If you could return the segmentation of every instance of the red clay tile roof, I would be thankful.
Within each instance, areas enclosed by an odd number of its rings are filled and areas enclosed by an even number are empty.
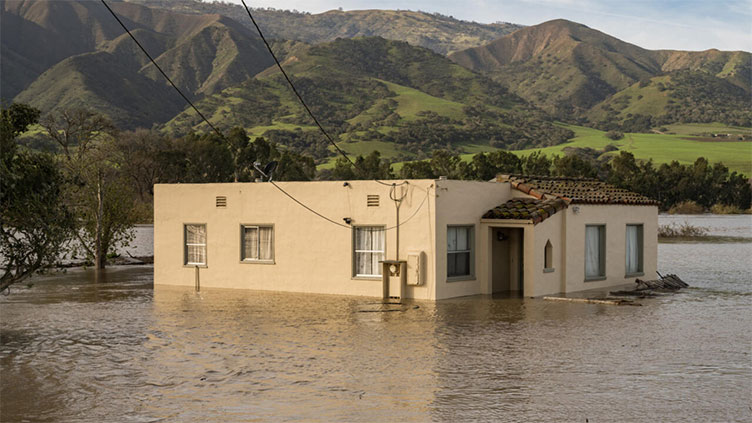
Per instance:
[[[564,199],[569,203],[578,204],[611,204],[634,205],[659,205],[659,202],[637,193],[632,192],[595,179],[577,178],[500,175],[496,181],[509,181],[513,188],[540,199],[544,199],[554,197]]]
[[[483,219],[511,219],[532,220],[534,224],[540,223],[557,212],[564,209],[568,206],[565,200],[558,198],[554,198],[542,200],[534,198],[514,198],[495,208],[490,210],[483,215]]]

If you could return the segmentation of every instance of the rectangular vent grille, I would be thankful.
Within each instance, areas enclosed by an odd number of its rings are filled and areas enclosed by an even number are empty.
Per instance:
[[[227,205],[227,197],[225,196],[217,196],[216,199],[216,207],[226,207]]]
[[[370,207],[378,207],[379,205],[379,195],[367,195],[367,206]]]

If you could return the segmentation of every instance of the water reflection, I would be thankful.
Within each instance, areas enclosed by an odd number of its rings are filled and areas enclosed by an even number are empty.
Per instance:
[[[437,302],[407,302],[395,312],[372,312],[381,306],[372,298],[211,289],[197,293],[185,288],[151,286],[151,267],[109,268],[97,284],[91,270],[77,270],[37,280],[31,289],[15,288],[11,296],[0,299],[1,326],[0,331],[0,421],[262,421],[275,420],[336,421],[585,421],[749,421],[750,379],[750,282],[746,259],[752,254],[752,243],[727,244],[660,244],[660,269],[681,274],[694,287],[680,293],[643,301],[642,308],[548,302],[537,299],[476,297]]]

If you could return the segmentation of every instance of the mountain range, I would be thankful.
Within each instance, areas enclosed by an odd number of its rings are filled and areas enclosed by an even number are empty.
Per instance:
[[[627,114],[642,114],[658,117],[671,114],[671,99],[676,103],[687,102],[686,106],[720,107],[726,110],[717,116],[711,111],[691,117],[689,121],[721,121],[749,126],[749,119],[752,72],[752,56],[749,52],[711,50],[696,52],[669,50],[646,50],[580,24],[564,20],[553,20],[539,25],[524,28],[487,44],[450,54],[450,59],[467,68],[484,73],[527,100],[562,118],[588,118],[593,122],[623,120]],[[722,91],[720,96],[707,95],[708,87]],[[668,116],[668,122],[683,120],[678,116]],[[615,107],[618,113],[604,113]]]
[[[751,126],[752,56],[747,52],[646,50],[571,21],[557,20],[527,27],[504,23],[481,24],[423,12],[371,10],[315,14],[261,9],[253,11],[279,59],[325,127],[354,153],[378,149],[396,158],[422,157],[436,147],[469,152],[497,148],[520,148],[560,144],[573,134],[557,124],[555,120],[598,127],[642,131],[673,122],[715,122]],[[111,117],[121,128],[154,127],[177,134],[206,128],[99,2],[8,0],[2,2],[0,95],[4,100],[28,103],[46,112],[76,107],[93,108]],[[221,129],[236,125],[322,159],[331,153],[285,82],[241,6],[193,1],[134,0],[107,2],[177,86]]]

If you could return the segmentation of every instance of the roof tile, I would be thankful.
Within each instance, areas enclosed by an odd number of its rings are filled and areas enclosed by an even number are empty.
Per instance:
[[[534,198],[514,198],[495,208],[490,210],[483,215],[483,219],[507,219],[532,220],[534,224],[539,223],[561,210],[567,208],[567,204],[565,200],[557,198],[542,200]]]
[[[504,175],[496,179],[500,181],[509,181],[514,188],[524,193],[544,200],[553,196],[575,204],[615,204],[638,205],[659,205],[659,202],[637,193],[629,191],[595,179],[556,177],[542,177],[536,176]]]

